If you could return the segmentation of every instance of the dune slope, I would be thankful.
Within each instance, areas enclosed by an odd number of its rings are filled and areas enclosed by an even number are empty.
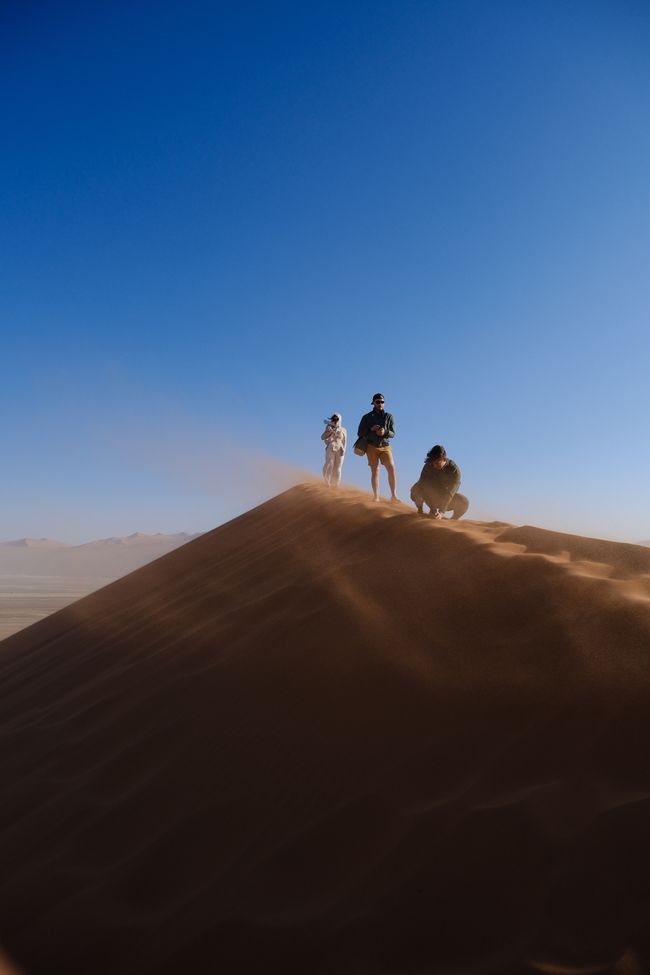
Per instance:
[[[0,940],[27,975],[46,973],[308,972],[362,975],[553,970],[640,970],[650,960],[650,719],[650,553],[642,548],[495,524],[430,522],[403,506],[372,505],[360,491],[334,494],[314,485],[297,487],[0,643],[1,733]]]

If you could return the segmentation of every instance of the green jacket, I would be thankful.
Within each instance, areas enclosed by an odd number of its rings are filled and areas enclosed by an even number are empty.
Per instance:
[[[448,509],[454,496],[460,487],[461,479],[461,471],[457,464],[449,458],[444,468],[438,469],[434,466],[432,461],[425,462],[418,483],[425,495],[425,499],[430,506],[437,507],[443,511]]]

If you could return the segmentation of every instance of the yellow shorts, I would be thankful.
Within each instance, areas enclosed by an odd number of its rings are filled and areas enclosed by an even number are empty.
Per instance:
[[[369,466],[374,467],[379,463],[385,466],[393,461],[392,451],[390,446],[379,447],[368,443],[366,454]]]

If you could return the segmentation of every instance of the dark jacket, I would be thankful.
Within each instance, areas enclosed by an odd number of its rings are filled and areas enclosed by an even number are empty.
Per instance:
[[[461,472],[457,464],[452,460],[448,459],[447,464],[441,469],[435,468],[432,461],[426,461],[423,467],[418,484],[421,489],[427,503],[432,507],[436,507],[443,511],[448,509],[454,496],[460,487],[461,479]]]
[[[358,437],[365,437],[369,444],[376,446],[388,446],[390,438],[394,437],[395,433],[394,426],[394,420],[393,415],[383,410],[379,411],[373,409],[371,412],[362,416],[358,430]],[[378,424],[386,429],[385,437],[378,437],[371,427]]]

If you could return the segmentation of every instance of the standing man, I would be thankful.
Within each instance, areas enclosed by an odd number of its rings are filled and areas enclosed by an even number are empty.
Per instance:
[[[372,399],[373,410],[362,417],[358,429],[358,436],[366,439],[368,445],[366,454],[371,471],[371,482],[374,502],[379,502],[379,467],[380,463],[386,469],[391,493],[391,502],[399,501],[396,492],[396,474],[392,452],[389,442],[395,435],[393,415],[384,410],[384,395],[378,392]]]
[[[461,482],[461,473],[457,464],[447,457],[445,447],[436,444],[427,454],[419,480],[413,486],[410,493],[420,515],[424,514],[423,506],[425,502],[430,507],[430,515],[437,520],[442,519],[445,512],[451,510],[453,519],[458,521],[469,508],[469,500],[457,491]]]
[[[325,442],[325,463],[323,469],[323,476],[325,483],[329,486],[338,487],[341,479],[341,471],[346,448],[347,433],[345,428],[341,426],[341,415],[334,413],[331,417],[325,420],[326,427],[320,438]]]

